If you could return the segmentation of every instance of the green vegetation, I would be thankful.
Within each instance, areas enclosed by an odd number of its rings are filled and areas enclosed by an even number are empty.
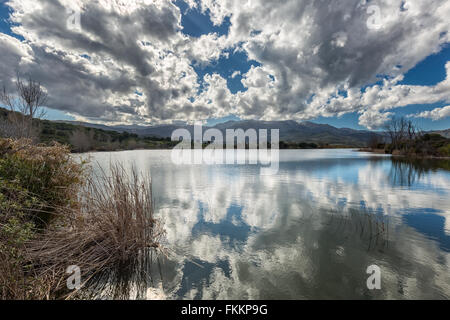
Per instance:
[[[425,134],[417,137],[413,140],[409,142],[405,142],[399,146],[400,154],[409,155],[427,156],[442,157],[446,157],[450,156],[449,149],[450,151],[450,140],[438,134]]]
[[[386,126],[386,132],[388,136],[387,142],[381,140],[379,136],[374,135],[369,144],[369,149],[363,151],[371,151],[382,152],[387,154],[391,154],[395,156],[404,156],[410,158],[423,158],[432,157],[439,158],[450,157],[450,139],[436,133],[422,133],[413,122],[404,118],[393,118]]]
[[[2,139],[0,142],[0,178],[2,182],[8,186],[10,190],[16,190],[22,192],[14,192],[15,196],[20,195],[23,197],[27,195],[22,203],[27,203],[34,204],[27,209],[37,212],[33,216],[32,220],[38,223],[48,223],[51,211],[50,208],[66,206],[71,206],[75,200],[74,195],[82,181],[83,175],[82,167],[73,163],[70,156],[68,148],[58,144],[54,144],[49,147],[31,144],[29,140],[18,140]]]
[[[57,143],[50,146],[34,144],[31,139],[0,139],[0,299],[55,299],[93,297],[101,293],[114,298],[129,298],[132,292],[142,297],[148,284],[149,253],[159,248],[158,241],[164,231],[153,217],[150,182],[142,179],[133,171],[130,177],[125,170],[114,164],[110,175],[93,176],[86,163],[77,163],[70,154],[70,149]],[[80,291],[70,291],[66,286],[66,268],[72,265],[79,265],[84,285]]]
[[[411,157],[450,157],[450,140],[438,134],[432,133],[434,134],[424,134],[415,136],[412,140],[407,139],[400,141],[395,144],[391,143],[385,145],[385,151],[390,154]]]
[[[146,149],[172,149],[177,143],[164,138],[150,137],[139,137],[138,135],[125,132],[110,131],[62,122],[34,119],[33,124],[34,140],[50,146],[54,142],[69,146],[71,152],[106,151]],[[11,119],[13,114],[18,114],[0,107],[0,137],[18,137],[13,134],[16,130]],[[1,130],[7,126],[8,130]],[[1,131],[7,131],[7,134]]]
[[[448,141],[447,140],[447,144],[439,148],[438,147],[438,152],[442,155],[446,157],[450,157],[450,142]],[[450,140],[450,139],[446,139],[449,140]]]
[[[44,143],[48,143],[54,141],[69,145],[73,153],[74,152],[101,151],[130,150],[141,149],[168,149],[173,148],[176,144],[167,139],[163,139],[151,137],[140,137],[137,135],[126,132],[108,131],[100,129],[92,128],[60,122],[55,122],[44,120],[40,122],[40,131],[39,140]]]
[[[310,143],[300,142],[301,143],[288,142],[280,141],[279,148],[282,149],[318,149],[319,147],[320,146],[314,143]]]

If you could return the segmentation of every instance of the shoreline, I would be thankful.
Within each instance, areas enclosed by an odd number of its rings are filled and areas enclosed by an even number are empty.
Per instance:
[[[382,154],[389,155],[393,157],[402,158],[406,158],[412,160],[427,160],[425,159],[434,160],[450,160],[450,157],[427,156],[411,155],[406,155],[396,154],[386,153],[384,149],[375,149],[365,148],[361,148],[356,151],[358,152],[365,152],[377,154]]]
[[[390,155],[392,154],[386,153],[384,149],[378,149],[364,148],[360,148],[356,151],[359,152],[367,152],[377,154],[381,154]]]
[[[75,152],[71,151],[71,154],[75,154],[100,153],[118,152],[135,151],[169,151],[175,149],[173,148],[139,148],[137,149],[128,149],[106,150],[93,150],[81,152]],[[359,151],[363,150],[356,147],[332,147],[328,148],[282,148],[277,150],[350,150]],[[236,150],[243,150],[241,149],[233,149]],[[246,150],[251,150],[249,149],[243,149]],[[271,150],[270,148],[266,150]],[[194,150],[196,149],[191,149]],[[204,150],[206,149],[201,149]],[[227,149],[222,149],[225,150]],[[260,149],[255,149],[258,150]]]

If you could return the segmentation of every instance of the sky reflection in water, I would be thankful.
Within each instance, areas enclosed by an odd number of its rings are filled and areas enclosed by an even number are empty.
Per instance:
[[[260,176],[258,166],[186,166],[176,166],[170,162],[170,151],[138,151],[92,154],[93,160],[105,165],[117,160],[128,165],[134,165],[145,172],[151,171],[156,212],[164,220],[167,233],[166,246],[174,252],[162,264],[164,292],[168,299],[383,299],[450,298],[450,171],[438,168],[449,164],[432,161],[411,163],[349,150],[282,150],[279,174],[274,176]],[[374,264],[380,266],[382,273],[382,290],[369,291],[366,286],[367,267]]]

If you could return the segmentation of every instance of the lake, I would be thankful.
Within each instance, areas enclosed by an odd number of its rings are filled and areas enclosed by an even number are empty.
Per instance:
[[[164,244],[170,251],[169,256],[161,261],[160,272],[154,272],[155,283],[162,277],[163,295],[167,299],[450,299],[450,171],[441,168],[450,168],[447,161],[420,161],[410,162],[392,159],[388,156],[357,152],[350,150],[281,150],[278,175],[262,176],[258,165],[176,165],[171,162],[171,151],[154,151],[150,150],[90,154],[92,160],[106,167],[114,160],[129,166],[134,165],[143,173],[151,173],[156,214],[164,223],[167,234]],[[368,266],[377,266],[380,272],[381,289],[368,289]]]

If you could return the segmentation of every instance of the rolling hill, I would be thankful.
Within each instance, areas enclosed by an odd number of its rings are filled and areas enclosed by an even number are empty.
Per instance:
[[[282,121],[264,121],[246,120],[244,121],[230,121],[216,125],[212,127],[204,127],[204,131],[210,128],[218,129],[223,133],[224,137],[227,129],[235,130],[240,129],[246,130],[251,129],[267,129],[270,135],[270,129],[280,129],[280,140],[290,143],[315,143],[319,145],[345,145],[355,147],[359,147],[366,146],[375,133],[361,130],[356,130],[345,128],[338,128],[324,124],[317,124],[312,122]],[[118,127],[112,126],[111,127],[88,124],[82,124],[86,126],[94,126],[99,129],[108,130],[113,130],[121,132],[128,132],[143,137],[147,137],[170,138],[173,132],[177,129],[187,129],[193,137],[194,129],[192,125],[160,125],[144,127],[140,126],[122,126]]]
[[[71,145],[75,144],[76,135],[80,136],[80,131],[83,136],[81,140],[91,140],[90,145],[82,148],[102,150],[117,149],[152,148],[171,148],[176,144],[170,141],[173,132],[178,129],[186,129],[193,135],[194,129],[193,125],[178,125],[174,124],[147,126],[135,125],[110,126],[76,121],[45,121],[40,121],[41,132],[40,137],[43,142],[54,140]],[[299,144],[313,144],[324,147],[342,146],[357,147],[365,147],[375,135],[383,141],[385,134],[362,130],[357,130],[346,128],[338,128],[325,124],[319,124],[307,121],[299,122],[291,120],[285,121],[268,121],[244,120],[242,121],[230,121],[218,124],[212,127],[203,127],[204,132],[210,128],[219,129],[225,138],[227,129],[235,130],[240,129],[246,130],[251,129],[267,129],[270,137],[270,129],[280,129],[280,140],[290,146],[299,147]],[[438,131],[431,131],[450,139],[450,129]],[[0,107],[0,118],[6,118],[9,111]]]

